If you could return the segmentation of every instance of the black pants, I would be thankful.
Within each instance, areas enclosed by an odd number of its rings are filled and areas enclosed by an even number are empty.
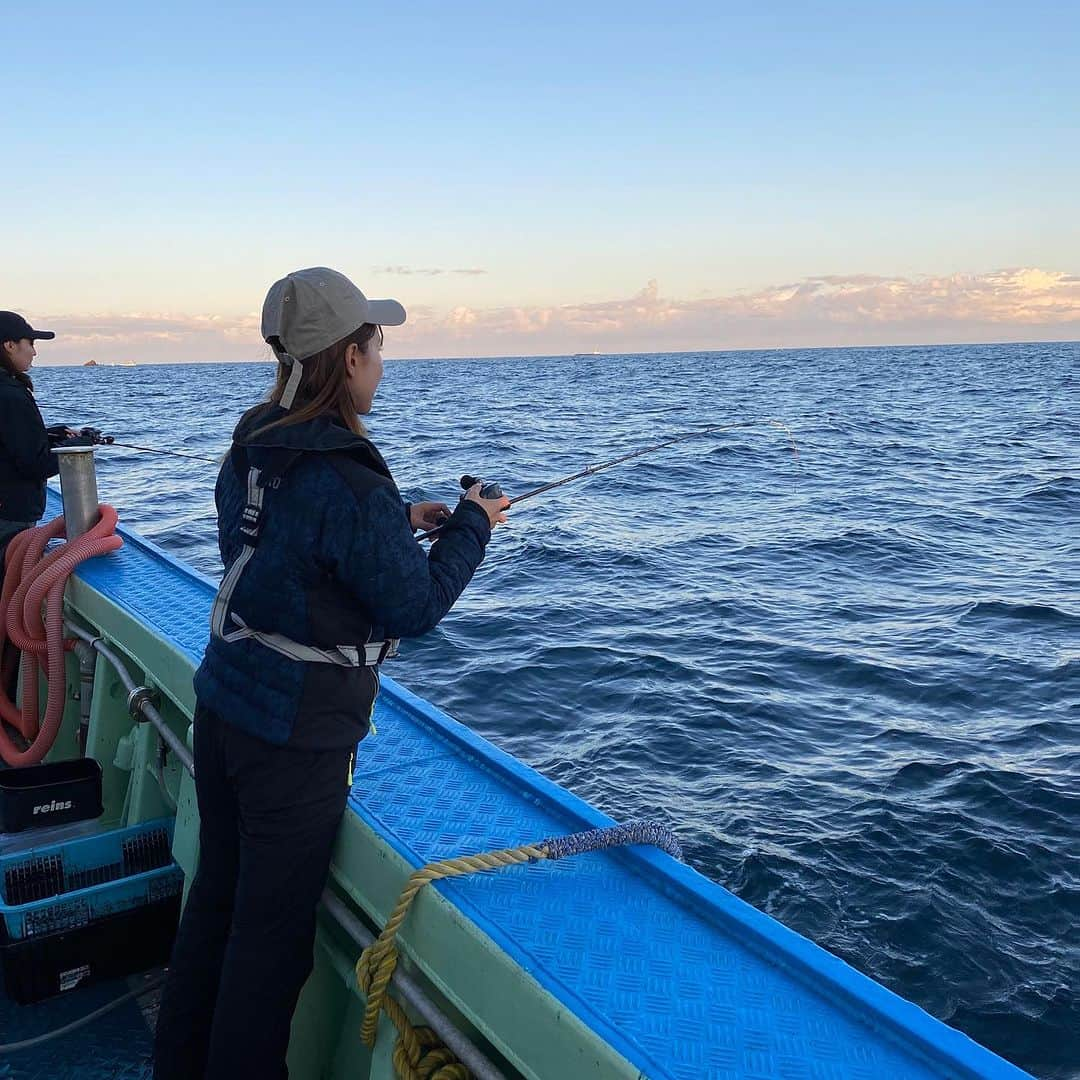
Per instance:
[[[345,805],[353,750],[307,751],[277,747],[230,727],[214,714],[201,708],[196,711],[194,745],[196,787],[201,818],[199,864],[184,911],[161,1004],[155,1043],[154,1080],[190,1080],[249,1077],[271,1080],[288,1076],[285,1061],[291,1020],[301,988],[312,968],[316,905],[327,879],[332,848]]]

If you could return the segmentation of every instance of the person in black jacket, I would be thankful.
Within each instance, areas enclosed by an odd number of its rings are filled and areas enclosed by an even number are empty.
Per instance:
[[[0,311],[0,569],[9,542],[19,532],[36,524],[44,512],[46,501],[46,480],[59,472],[59,460],[52,448],[59,445],[89,444],[91,440],[65,425],[46,427],[33,396],[33,384],[28,373],[36,354],[35,341],[55,338],[53,332],[36,330],[21,316],[11,311]]]
[[[283,1077],[292,1012],[312,965],[316,905],[326,882],[333,843],[346,805],[356,744],[367,734],[379,684],[378,667],[400,638],[418,636],[435,626],[462,593],[480,563],[495,523],[504,521],[506,500],[485,500],[474,486],[453,511],[442,503],[405,504],[379,451],[367,438],[357,416],[369,411],[382,374],[382,326],[403,324],[406,312],[396,300],[369,301],[348,278],[324,267],[294,272],[272,286],[263,308],[263,334],[280,362],[271,399],[242,416],[218,480],[219,543],[225,574],[211,613],[211,638],[195,678],[194,756],[200,823],[200,856],[174,949],[156,1030],[154,1075],[159,1080],[183,1078]],[[440,538],[425,552],[413,533],[442,523]]]

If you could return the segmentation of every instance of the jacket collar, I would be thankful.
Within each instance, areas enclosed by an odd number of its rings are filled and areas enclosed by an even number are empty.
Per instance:
[[[16,388],[26,393],[32,397],[32,391],[13,375],[4,368],[0,368],[0,387],[7,389]]]
[[[258,448],[320,453],[344,452],[386,476],[390,476],[390,470],[376,447],[366,438],[357,435],[325,415],[305,422],[279,425],[265,431],[258,430],[289,415],[277,405],[267,405],[243,417],[233,435],[233,444],[253,449]]]

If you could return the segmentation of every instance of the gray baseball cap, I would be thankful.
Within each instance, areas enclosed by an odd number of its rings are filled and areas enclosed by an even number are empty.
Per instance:
[[[282,348],[271,342],[278,360],[292,368],[281,406],[289,409],[302,375],[302,362],[343,339],[365,324],[388,326],[402,325],[406,320],[406,311],[399,302],[391,299],[370,300],[344,275],[326,267],[313,267],[292,272],[272,285],[263,304],[262,329],[264,340],[279,339]]]

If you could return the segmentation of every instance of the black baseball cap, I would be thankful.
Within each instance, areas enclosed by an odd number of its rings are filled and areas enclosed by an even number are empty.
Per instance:
[[[0,342],[28,339],[32,341],[53,339],[56,335],[50,331],[35,330],[22,316],[10,311],[0,311]]]

